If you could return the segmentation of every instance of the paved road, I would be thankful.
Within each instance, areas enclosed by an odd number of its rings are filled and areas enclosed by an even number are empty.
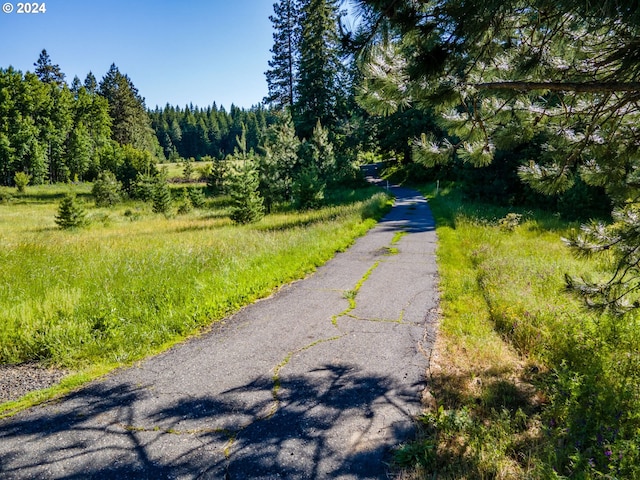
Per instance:
[[[389,215],[347,251],[339,254],[309,278],[289,285],[270,298],[247,307],[211,331],[129,369],[116,372],[59,401],[38,407],[0,422],[0,478],[103,478],[336,479],[386,478],[390,448],[405,439],[413,429],[412,417],[420,411],[420,398],[435,326],[436,290],[435,239],[434,224],[426,201],[416,191],[391,187],[398,200]]]

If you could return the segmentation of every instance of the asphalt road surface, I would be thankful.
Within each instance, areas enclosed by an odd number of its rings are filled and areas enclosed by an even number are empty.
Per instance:
[[[58,401],[30,409],[0,422],[0,479],[66,478],[205,479],[388,479],[391,449],[409,437],[414,429],[414,418],[422,410],[420,401],[435,330],[437,299],[434,222],[426,201],[418,192],[403,188],[390,187],[397,200],[392,212],[365,236],[307,278],[282,288],[276,295],[246,307],[207,333],[128,369],[117,371]]]

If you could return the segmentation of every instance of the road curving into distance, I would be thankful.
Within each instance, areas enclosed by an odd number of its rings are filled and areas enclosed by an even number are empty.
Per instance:
[[[413,433],[415,416],[422,410],[420,401],[436,327],[437,285],[435,224],[426,201],[417,191],[391,186],[396,202],[389,214],[367,234],[307,278],[285,287],[269,298],[255,303],[217,325],[211,332],[188,341],[133,368],[117,371],[57,401],[39,406],[0,421],[0,477],[4,479],[50,478],[185,479],[368,479],[387,478],[391,450]],[[370,181],[376,181],[374,165],[364,168]]]

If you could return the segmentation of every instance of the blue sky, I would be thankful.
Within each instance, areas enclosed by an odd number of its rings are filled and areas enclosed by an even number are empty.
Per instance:
[[[15,10],[9,14],[0,12],[0,68],[13,67],[24,72],[34,70],[33,65],[43,48],[47,50],[54,64],[59,64],[69,84],[76,74],[82,81],[91,70],[99,82],[112,63],[129,76],[150,108],[168,103],[181,106],[190,103],[205,107],[215,102],[228,108],[232,104],[247,108],[260,102],[267,92],[265,75],[272,45],[272,27],[268,18],[273,12],[273,0],[46,0],[46,13],[32,14],[16,14],[18,2],[14,0],[0,0],[0,4],[11,3]]]

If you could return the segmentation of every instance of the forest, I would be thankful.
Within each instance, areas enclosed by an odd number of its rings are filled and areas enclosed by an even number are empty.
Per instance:
[[[251,108],[185,105],[150,108],[127,74],[113,64],[99,81],[92,72],[71,82],[43,49],[31,73],[0,67],[0,205],[17,209],[25,189],[79,184],[79,195],[94,199],[97,208],[123,208],[117,222],[168,219],[190,210],[210,207],[208,219],[258,227],[261,221],[288,224],[277,215],[298,215],[290,224],[339,221],[353,232],[358,214],[344,199],[357,197],[359,208],[375,209],[376,215],[361,215],[365,222],[381,213],[384,201],[363,188],[358,167],[367,162],[384,162],[386,179],[420,188],[428,198],[438,222],[442,307],[439,360],[428,380],[433,403],[422,418],[420,436],[397,450],[394,464],[411,478],[640,478],[640,341],[638,337],[640,297],[640,77],[639,59],[640,9],[636,2],[621,0],[592,3],[573,0],[354,0],[348,4],[358,22],[347,28],[343,6],[338,0],[277,0],[270,20],[274,31],[267,80],[268,96]],[[56,224],[63,230],[86,226],[74,194],[61,201]],[[24,340],[27,353],[5,352],[4,363],[44,358],[72,365],[77,359],[53,360],[33,346],[36,340]],[[170,187],[163,165],[181,163],[188,188]],[[98,326],[88,327],[87,338],[108,337],[117,320],[105,317]],[[189,313],[200,322],[213,311],[221,315],[229,309],[213,303]],[[97,212],[107,226],[114,210]],[[13,261],[18,271],[21,252],[13,252]],[[280,278],[295,278],[288,269]]]

